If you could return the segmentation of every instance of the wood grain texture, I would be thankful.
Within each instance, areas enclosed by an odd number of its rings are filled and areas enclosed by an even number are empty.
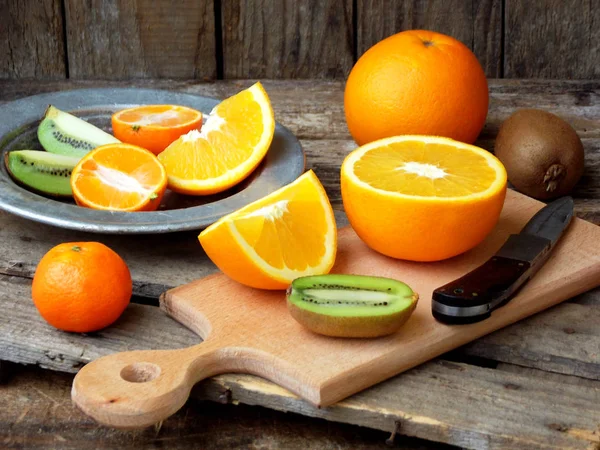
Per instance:
[[[117,430],[98,425],[71,403],[69,393],[73,375],[25,367],[15,367],[11,377],[0,389],[0,442],[3,449],[53,450],[74,449],[126,449],[213,450],[233,449],[290,450],[382,450],[391,433],[374,429],[360,428],[346,424],[316,420],[301,415],[242,405],[223,404],[227,396],[215,401],[191,400],[175,415],[159,427],[152,427],[141,430]],[[454,447],[398,436],[394,448],[409,450],[449,450]]]
[[[568,443],[576,448],[589,444],[589,440],[580,442],[565,430],[590,428],[589,421],[580,421],[581,415],[588,414],[589,420],[599,413],[586,402],[580,404],[578,398],[585,398],[598,407],[598,382],[557,375],[549,383],[536,381],[534,390],[529,378],[466,365],[441,361],[423,365],[330,407],[318,409],[286,390],[255,376],[236,374],[220,375],[197,385],[192,393],[193,398],[237,404],[260,405],[270,408],[338,422],[356,424],[390,432],[397,420],[402,424],[401,433],[476,449],[486,437],[497,447],[511,443],[514,449],[530,440],[540,445],[558,438],[557,447]],[[74,372],[84,363],[111,352],[158,347],[172,348],[194,345],[198,340],[197,335],[175,323],[156,308],[130,305],[125,315],[113,326],[99,333],[87,336],[60,332],[49,327],[37,314],[29,298],[29,281],[21,278],[1,277],[2,302],[16,313],[0,321],[0,337],[13,336],[24,344],[15,350],[13,342],[0,342],[0,348],[8,348],[17,352],[22,361],[63,371]],[[71,379],[58,379],[53,375],[22,378],[19,374],[12,377],[15,383],[24,384],[23,393],[11,391],[6,385],[0,401],[0,427],[9,433],[4,438],[13,444],[26,444],[27,427],[44,427],[39,443],[31,443],[28,448],[61,445],[59,435],[71,443],[101,435],[109,442],[143,441],[166,438],[177,432],[183,439],[183,449],[187,440],[185,430],[193,430],[195,426],[205,429],[210,426],[210,406],[198,406],[200,418],[189,405],[163,424],[160,435],[150,430],[126,432],[100,427],[69,404],[68,393]],[[224,413],[223,421],[214,424],[220,434],[230,431],[235,412]],[[457,398],[478,398],[478,409],[456,408]],[[558,386],[563,383],[586,386],[585,390],[562,391]],[[561,409],[548,412],[545,406],[546,399],[554,397]],[[503,401],[512,405],[511,414],[506,415]],[[561,424],[562,431],[547,427],[551,423]],[[511,365],[503,365],[503,372],[515,372]],[[44,411],[52,410],[52,420],[49,424]],[[2,428],[3,420],[9,420],[13,426]],[[37,356],[25,348],[29,347],[38,349]],[[426,403],[421,395],[428,392]]]
[[[600,139],[600,81],[522,80],[503,79],[499,80],[489,80],[490,94],[490,106],[486,124],[478,142],[488,149],[493,149],[493,141],[503,121],[518,108],[538,108],[553,112],[569,122],[582,138]],[[270,97],[276,120],[286,126],[300,139],[323,140],[351,140],[345,121],[343,102],[344,83],[340,81],[316,80],[264,80],[263,85]],[[0,102],[14,100],[24,96],[59,90],[98,87],[133,87],[177,90],[182,92],[219,98],[224,98],[252,85],[252,80],[221,81],[210,83],[199,83],[193,80],[180,81],[162,80],[106,81],[80,80],[70,81],[0,80]],[[332,159],[331,164],[339,162]]]
[[[75,372],[83,363],[110,352],[149,348],[156,345],[152,332],[162,341],[170,339],[184,346],[196,344],[197,336],[170,320],[163,323],[164,315],[141,310],[150,323],[162,325],[139,338],[127,329],[136,325],[121,323],[97,336],[80,336],[57,332],[49,338],[47,326],[32,319],[37,316],[29,297],[27,283],[16,293],[10,289],[32,277],[37,263],[45,251],[60,242],[75,240],[100,240],[120,252],[132,269],[136,294],[152,302],[167,288],[186,283],[216,270],[199,249],[195,233],[177,234],[155,238],[141,236],[125,238],[72,232],[33,223],[0,212],[0,241],[6,243],[0,256],[0,273],[16,275],[0,287],[0,305],[8,298],[20,298],[19,304],[12,302],[0,327],[0,358],[42,365],[56,370]],[[600,305],[599,291],[595,290],[477,341],[454,352],[448,358],[470,361],[474,356],[493,366],[498,361],[507,361],[558,373],[579,373],[589,378],[557,376],[558,383],[598,383],[592,379],[598,366],[598,352],[593,351],[594,342],[600,347],[600,328],[589,326]],[[491,101],[488,122],[479,143],[486,148],[493,149],[493,141],[501,122],[517,108],[539,107],[556,113],[571,123],[583,139],[589,176],[584,176],[576,191],[576,209],[578,216],[600,224],[600,177],[596,176],[600,163],[597,144],[600,137],[600,82],[594,81],[490,80]],[[355,147],[346,130],[342,107],[343,83],[335,81],[267,81],[263,84],[271,96],[277,119],[302,138],[309,167],[314,168],[332,199],[339,223],[346,224],[339,193],[339,165],[345,155]],[[76,81],[0,80],[0,103],[36,93],[78,88],[134,86],[167,89],[222,98],[250,85],[251,81],[199,83],[192,80]],[[200,385],[206,398],[217,399],[222,393],[233,402],[251,403],[322,417],[323,412],[294,397],[288,402],[289,391],[282,397],[275,385],[252,376],[221,375]],[[484,420],[497,423],[505,417],[506,409],[494,409],[499,416],[464,415],[466,422],[447,424],[442,416],[428,415],[418,401],[418,393],[427,391],[427,385],[413,386],[415,400],[412,414],[399,420],[421,437],[468,442],[466,437],[474,433],[483,440],[472,440],[474,448],[481,448],[486,435],[473,430]],[[518,444],[503,447],[551,447],[555,436],[572,439],[572,447],[590,447],[590,440],[577,440],[578,426],[574,423],[558,422],[539,407],[539,415],[528,422],[540,427],[531,434],[544,437],[535,445],[526,443],[522,434]],[[377,396],[357,408],[353,404],[325,417],[331,419],[393,431],[389,410],[379,407]],[[403,378],[410,372],[381,384],[387,388],[380,395],[394,400],[396,408],[402,408],[406,393],[395,394],[396,384],[387,384]],[[456,391],[451,391],[449,396],[439,396],[439,405],[444,405],[443,414],[456,414]],[[518,429],[500,424],[487,438],[493,443],[505,438]],[[530,416],[528,408],[518,402],[510,405],[516,422],[527,422]],[[68,422],[74,433],[65,436],[83,436],[93,422]],[[489,386],[484,394],[490,396],[510,388],[499,383]],[[173,426],[186,414],[179,414],[164,424]],[[542,332],[528,327],[529,320],[547,329]],[[466,389],[462,394],[472,400],[460,404],[470,405],[475,400]],[[48,353],[46,342],[60,351]],[[111,342],[109,351],[103,345],[105,336]],[[438,376],[427,372],[420,377]],[[107,436],[96,430],[95,437]],[[369,399],[371,388],[363,393]],[[133,304],[131,308],[150,308]],[[137,320],[137,312],[128,319]]]
[[[219,392],[227,392],[232,402],[261,405],[280,410],[333,420],[341,420],[373,428],[389,430],[395,422],[401,424],[400,433],[410,436],[425,436],[431,440],[474,449],[550,449],[569,448],[594,449],[599,441],[598,426],[600,391],[595,380],[591,387],[563,375],[555,375],[551,380],[506,370],[497,370],[444,361],[434,361],[422,365],[329,407],[318,409],[285,390],[252,376],[240,374],[215,377],[199,384],[194,391],[194,396],[216,400]]]
[[[0,78],[35,78],[39,79],[56,78],[65,78],[66,74],[63,28],[63,18],[60,0],[0,0]]]
[[[260,1],[246,2],[242,0],[228,0],[222,2],[223,57],[224,75],[225,79],[238,78],[345,78],[353,64],[352,0],[302,0]]]
[[[474,341],[461,350],[462,354],[487,358],[492,354],[494,360],[510,362],[514,364],[596,380],[600,380],[600,340],[597,336],[597,329],[600,322],[600,308],[570,303],[563,303],[543,314],[539,314],[525,321],[520,322],[511,327]],[[600,290],[597,289],[589,293],[590,297],[600,300]],[[562,333],[562,338],[556,338]]]
[[[71,78],[114,78],[118,79],[152,77],[191,78],[216,78],[215,34],[213,2],[209,0],[187,0],[178,2],[142,0],[134,2],[123,0],[90,0],[83,2],[76,0],[66,0],[65,5],[69,74]]]
[[[574,0],[567,2],[559,0],[530,1],[526,0],[506,0],[505,31],[504,76],[512,78],[538,78],[591,79],[598,78],[600,74],[600,3],[596,0]]]
[[[486,241],[473,250],[450,260],[426,265],[390,259],[367,248],[349,226],[339,231],[336,263],[331,272],[374,275],[407,280],[421,298],[411,319],[395,334],[377,339],[338,339],[325,337],[309,332],[290,317],[281,292],[252,289],[234,282],[220,273],[168,291],[161,299],[161,305],[167,313],[200,335],[206,341],[199,345],[176,351],[150,351],[117,353],[95,360],[80,370],[73,383],[73,400],[87,413],[102,423],[117,427],[136,427],[147,426],[171,415],[185,403],[193,384],[214,374],[237,372],[259,375],[288,389],[318,406],[328,406],[348,396],[464,344],[592,288],[600,284],[600,228],[577,219],[571,225],[544,267],[507,305],[494,312],[490,318],[474,324],[451,327],[436,321],[431,314],[431,296],[434,289],[477,267],[491,256],[511,233],[518,232],[542,204],[518,193],[509,192],[499,223]],[[581,352],[593,352],[594,344]]]
[[[384,0],[357,0],[357,43],[358,57],[379,41],[393,34],[410,29],[427,29],[452,36],[467,45],[476,55],[488,77],[501,77],[501,54],[502,0],[467,1],[463,0],[410,0],[406,1]]]
[[[75,372],[85,364],[101,356],[125,350],[161,349],[176,349],[196,344],[201,340],[190,331],[174,322],[156,307],[133,304],[129,305],[125,312],[117,322],[109,328],[95,333],[85,334],[65,333],[51,327],[40,317],[31,300],[31,281],[23,278],[0,275],[0,296],[2,305],[11,310],[11,315],[1,315],[0,320],[0,347],[2,351],[0,358],[25,364],[33,364],[45,368],[67,372]]]
[[[583,386],[598,389],[598,381],[574,376],[568,376],[531,368],[511,364],[499,363],[495,369],[499,371],[503,371],[521,375],[530,378],[553,381],[553,382],[569,384],[575,386]]]
[[[37,262],[47,250],[58,243],[67,241],[97,239],[118,250],[128,263],[133,273],[135,294],[156,302],[161,293],[174,286],[187,283],[198,277],[214,273],[216,269],[199,249],[195,233],[181,233],[158,239],[146,236],[125,237],[92,235],[54,228],[17,218],[5,213],[0,213],[0,237],[3,242],[12,242],[0,257],[0,272],[32,278]],[[570,122],[584,139],[586,151],[586,174],[577,188],[576,210],[578,216],[600,224],[600,164],[600,155],[597,143],[600,136],[600,84],[596,82],[548,82],[509,80],[494,80],[490,83],[492,102],[485,134],[479,144],[493,150],[493,139],[501,122],[517,108],[537,106],[555,112]],[[310,138],[301,140],[307,155],[307,165],[315,171],[323,183],[338,214],[337,219],[340,226],[348,224],[343,212],[339,187],[339,167],[344,157],[356,146],[347,136],[342,109],[338,107],[342,99],[343,83],[328,81],[267,81],[265,85],[272,98],[277,118],[294,132]],[[504,339],[493,341],[495,334],[482,338],[491,340],[482,356],[494,360],[496,351],[502,354],[502,358],[532,358],[525,364],[565,373],[572,373],[573,367],[594,363],[589,359],[579,360],[578,353],[559,363],[551,358],[556,350],[570,345],[575,337],[561,332],[561,326],[568,327],[568,323],[557,314],[553,316],[556,321],[550,335],[545,335],[543,343],[534,343],[537,351],[523,352],[517,342],[527,340],[528,327],[519,324],[512,327],[515,338],[506,343]],[[246,86],[249,82],[196,83],[188,81],[138,80],[133,85],[155,88],[173,88],[185,92],[222,98]],[[0,101],[14,99],[27,94],[74,88],[90,87],[97,84],[91,81],[64,82],[0,81]],[[592,304],[595,297],[591,292],[577,301]],[[103,86],[123,86],[131,82],[102,82]],[[573,320],[585,322],[588,312],[580,311],[581,317]],[[306,116],[301,112],[308,108]],[[324,139],[327,135],[335,138]]]

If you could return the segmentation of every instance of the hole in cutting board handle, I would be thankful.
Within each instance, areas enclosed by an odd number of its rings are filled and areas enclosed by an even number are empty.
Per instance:
[[[161,372],[161,368],[155,364],[147,362],[139,362],[130,364],[123,368],[120,373],[121,378],[128,382],[139,383],[143,383],[151,381],[157,378]]]

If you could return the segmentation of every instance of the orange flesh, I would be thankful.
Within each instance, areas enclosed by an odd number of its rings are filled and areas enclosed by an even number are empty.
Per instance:
[[[166,173],[154,155],[143,149],[131,145],[121,144],[100,147],[91,153],[80,162],[73,172],[72,183],[74,194],[77,201],[87,206],[123,210],[137,210],[149,201],[156,200],[164,191],[166,183]]]
[[[322,235],[327,228],[326,219],[318,200],[298,201],[291,199],[290,201],[282,200],[275,206],[273,214],[279,220],[272,220],[259,215],[251,215],[235,220],[235,226],[245,240],[257,253],[260,257],[272,267],[280,269],[287,267],[294,270],[304,270],[309,266],[316,266],[321,260],[325,252],[325,242]],[[297,219],[311,217],[310,223],[304,220]],[[286,212],[278,212],[284,208]]]
[[[476,153],[465,150],[456,149],[450,152],[448,146],[435,143],[426,143],[415,141],[403,141],[375,148],[366,153],[354,166],[354,172],[361,180],[378,189],[412,195],[438,197],[457,197],[485,191],[496,176],[495,170],[487,164],[486,159]],[[431,176],[420,176],[417,171],[427,169]],[[461,157],[456,157],[459,152]]]
[[[176,107],[172,105],[149,105],[151,106],[141,107],[124,111],[116,116],[117,120],[128,123],[132,125],[149,126],[153,125],[167,127],[182,125],[197,119],[198,112],[185,108]]]
[[[335,221],[331,207],[325,191],[315,174],[310,170],[290,184],[267,196],[223,218],[203,231],[199,237],[200,243],[213,262],[225,273],[236,281],[254,287],[268,289],[285,289],[293,279],[299,276],[328,273],[334,263],[337,244]]]
[[[261,137],[262,129],[256,125],[262,123],[262,112],[259,105],[252,100],[252,94],[248,92],[242,92],[236,96],[236,102],[233,104],[227,100],[223,101],[215,110],[219,117],[227,117],[226,121],[222,122],[218,130],[206,131],[206,139],[181,140],[173,146],[172,151],[179,147],[185,147],[185,151],[178,153],[176,157],[167,162],[170,175],[184,179],[209,179],[218,177],[237,167],[249,158]]]

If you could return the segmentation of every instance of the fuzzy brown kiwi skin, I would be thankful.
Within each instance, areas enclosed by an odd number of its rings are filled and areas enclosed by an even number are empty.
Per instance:
[[[494,153],[505,166],[509,180],[517,190],[536,199],[547,200],[568,194],[583,175],[584,167],[584,151],[582,143],[575,130],[566,122],[559,117],[549,112],[535,109],[521,109],[513,114],[502,124],[496,140]]]
[[[402,311],[391,315],[368,317],[338,317],[315,313],[301,308],[297,306],[288,300],[287,303],[288,309],[293,318],[308,329],[316,333],[327,336],[336,337],[359,338],[371,338],[384,336],[392,334],[399,330],[406,322],[410,317],[416,308],[419,298],[417,293],[413,293],[411,306]]]

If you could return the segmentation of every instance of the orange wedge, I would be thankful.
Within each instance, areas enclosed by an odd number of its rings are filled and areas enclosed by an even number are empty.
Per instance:
[[[71,177],[71,186],[75,200],[78,205],[101,210],[126,211],[152,211],[157,209],[166,189],[167,181],[167,176],[164,168],[153,153],[143,148],[128,144],[120,143],[101,146],[84,156],[73,170]]]
[[[454,256],[473,248],[485,238],[497,223],[505,199],[507,176],[502,163],[486,150],[446,138],[427,136],[413,136],[405,135],[379,140],[358,148],[347,156],[341,167],[341,190],[344,207],[351,225],[361,239],[374,250],[396,258],[419,261],[436,261]]]
[[[285,289],[296,277],[328,273],[334,263],[337,247],[337,234],[333,212],[325,190],[313,171],[308,171],[292,183],[241,209],[224,217],[201,232],[199,236],[200,243],[212,261],[227,275],[238,282],[255,288],[272,289]]]
[[[267,153],[273,137],[275,125],[273,111],[267,94],[259,82],[249,88],[225,100],[215,107],[200,131],[194,130],[180,137],[159,155],[159,159],[167,170],[169,188],[180,193],[196,195],[206,195],[224,191],[246,178],[257,166]]]
[[[192,130],[201,128],[202,122],[202,113],[191,108],[175,105],[143,105],[116,112],[111,119],[114,136],[123,142],[140,146],[156,154],[161,152],[174,141],[182,135]]]

